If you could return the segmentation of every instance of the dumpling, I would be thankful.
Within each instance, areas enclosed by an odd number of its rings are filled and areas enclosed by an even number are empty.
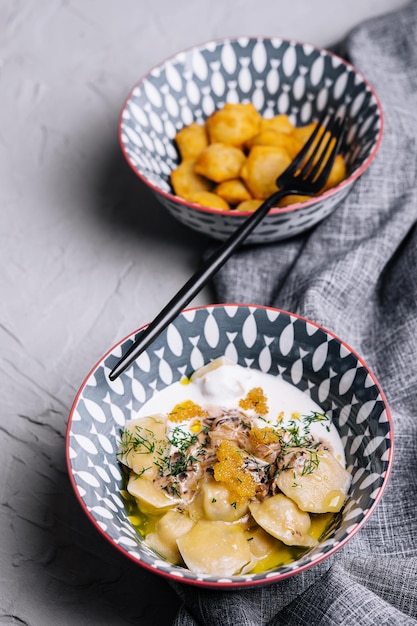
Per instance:
[[[260,527],[258,525],[252,532],[248,531],[248,542],[252,553],[257,560],[265,558],[272,552],[277,543],[276,539],[269,533],[268,533]]]
[[[189,531],[193,527],[194,523],[186,513],[175,510],[170,510],[156,523],[154,532],[148,534],[144,542],[169,561],[175,564],[180,564],[182,560],[177,544],[177,539]]]
[[[127,484],[127,490],[138,502],[142,511],[145,513],[152,514],[161,513],[164,509],[172,507],[179,503],[181,500],[169,497],[166,492],[154,485],[152,481],[142,477],[139,477],[132,473]]]
[[[206,575],[220,577],[229,577],[240,573],[246,565],[252,561],[252,555],[246,535],[239,524],[233,524],[221,521],[213,521],[199,520],[190,531],[177,540],[178,547],[185,564],[190,570],[198,575]]]
[[[254,519],[264,530],[287,545],[294,546],[301,546],[310,547],[314,545],[315,541],[308,533],[311,523],[308,513],[301,511],[294,502],[282,494],[278,494],[260,502],[256,501],[250,504],[249,508]]]
[[[157,415],[142,417],[131,421],[127,423],[121,435],[119,460],[139,476],[153,477],[157,471],[157,467],[154,461],[159,459],[161,453],[169,444],[166,433],[167,417],[158,413]]]
[[[204,484],[202,488],[203,498],[203,506],[206,519],[211,520],[217,520],[231,522],[241,519],[247,512],[248,508],[247,501],[237,504],[235,501],[232,505],[232,500],[230,492],[226,486],[213,480]]]
[[[309,451],[303,464],[298,464],[293,468],[282,471],[276,479],[276,483],[280,490],[295,502],[301,510],[314,513],[339,512],[344,504],[351,482],[351,475],[326,449],[314,453],[314,463],[309,462]],[[306,463],[310,463],[309,471],[306,471]]]

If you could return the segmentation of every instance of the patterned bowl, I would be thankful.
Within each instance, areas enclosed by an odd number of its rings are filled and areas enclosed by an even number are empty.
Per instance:
[[[274,38],[241,38],[210,42],[181,52],[152,70],[136,84],[124,104],[119,121],[119,139],[123,154],[133,170],[153,191],[158,199],[172,215],[189,227],[219,240],[225,240],[249,215],[242,211],[207,208],[184,200],[174,194],[170,182],[170,174],[180,161],[174,138],[179,129],[193,122],[203,123],[213,111],[222,108],[226,102],[252,103],[265,118],[285,112],[297,127],[318,120],[325,110],[337,110],[349,117],[350,127],[342,149],[349,175],[341,184],[317,197],[285,208],[274,208],[245,242],[250,243],[266,243],[291,237],[307,230],[332,213],[348,194],[355,182],[371,163],[377,151],[382,137],[383,119],[380,103],[371,86],[356,69],[336,55],[308,44]]]
[[[367,521],[381,498],[391,470],[393,445],[391,416],[382,391],[366,364],[344,343],[330,332],[308,320],[278,309],[246,305],[219,305],[191,309],[183,312],[139,359],[114,382],[110,382],[108,374],[136,338],[135,332],[109,351],[90,372],[78,392],[70,414],[67,433],[67,459],[70,477],[76,494],[85,512],[99,532],[114,546],[128,557],[152,572],[168,578],[199,586],[218,588],[235,588],[268,584],[302,572],[327,558],[345,545]],[[292,563],[261,574],[234,576],[229,579],[195,575],[185,568],[168,563],[146,546],[136,533],[129,518],[121,495],[122,475],[117,456],[120,429],[154,393],[183,378],[211,360],[223,355],[242,365],[276,375],[308,394],[332,419],[341,437],[352,482],[347,501],[337,522],[318,545]]]

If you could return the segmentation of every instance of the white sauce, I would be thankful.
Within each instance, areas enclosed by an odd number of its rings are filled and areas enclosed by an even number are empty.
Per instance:
[[[189,399],[200,405],[210,404],[226,408],[239,408],[239,400],[245,397],[250,390],[256,387],[261,387],[267,399],[269,411],[259,422],[259,426],[265,426],[265,419],[273,425],[277,424],[278,416],[283,414],[284,418],[279,423],[279,428],[285,428],[293,418],[294,414],[299,414],[300,418],[297,422],[300,434],[304,434],[302,416],[308,415],[314,412],[323,414],[323,410],[306,394],[278,376],[264,373],[260,371],[225,362],[223,365],[207,371],[202,375],[194,378],[187,385],[179,381],[158,392],[142,406],[136,417],[148,416],[159,413],[169,414],[175,405]],[[336,428],[330,421],[326,420],[311,423],[309,431],[314,438],[327,444],[335,457],[344,468],[346,464],[343,445]],[[168,429],[180,426],[188,431],[189,423],[177,423],[168,424]]]

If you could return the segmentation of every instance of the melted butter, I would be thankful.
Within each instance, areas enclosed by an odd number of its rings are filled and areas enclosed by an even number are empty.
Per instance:
[[[288,546],[278,540],[276,540],[270,552],[265,557],[260,559],[255,566],[249,573],[256,574],[275,569],[288,564],[300,558],[309,551],[308,549],[294,546]],[[330,530],[334,524],[337,516],[331,513],[323,514],[310,514],[311,524],[308,534],[317,541],[321,540],[328,530]]]

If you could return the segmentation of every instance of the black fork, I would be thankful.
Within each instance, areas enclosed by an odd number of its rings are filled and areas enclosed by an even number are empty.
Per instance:
[[[228,239],[211,255],[205,263],[185,284],[156,317],[151,324],[142,331],[129,349],[121,358],[109,374],[110,380],[114,380],[143,352],[204,286],[262,220],[269,211],[283,197],[290,194],[315,195],[321,190],[326,182],[337,155],[340,150],[346,129],[346,121],[333,114],[319,122],[306,143],[290,165],[276,180],[278,190],[262,203]]]

